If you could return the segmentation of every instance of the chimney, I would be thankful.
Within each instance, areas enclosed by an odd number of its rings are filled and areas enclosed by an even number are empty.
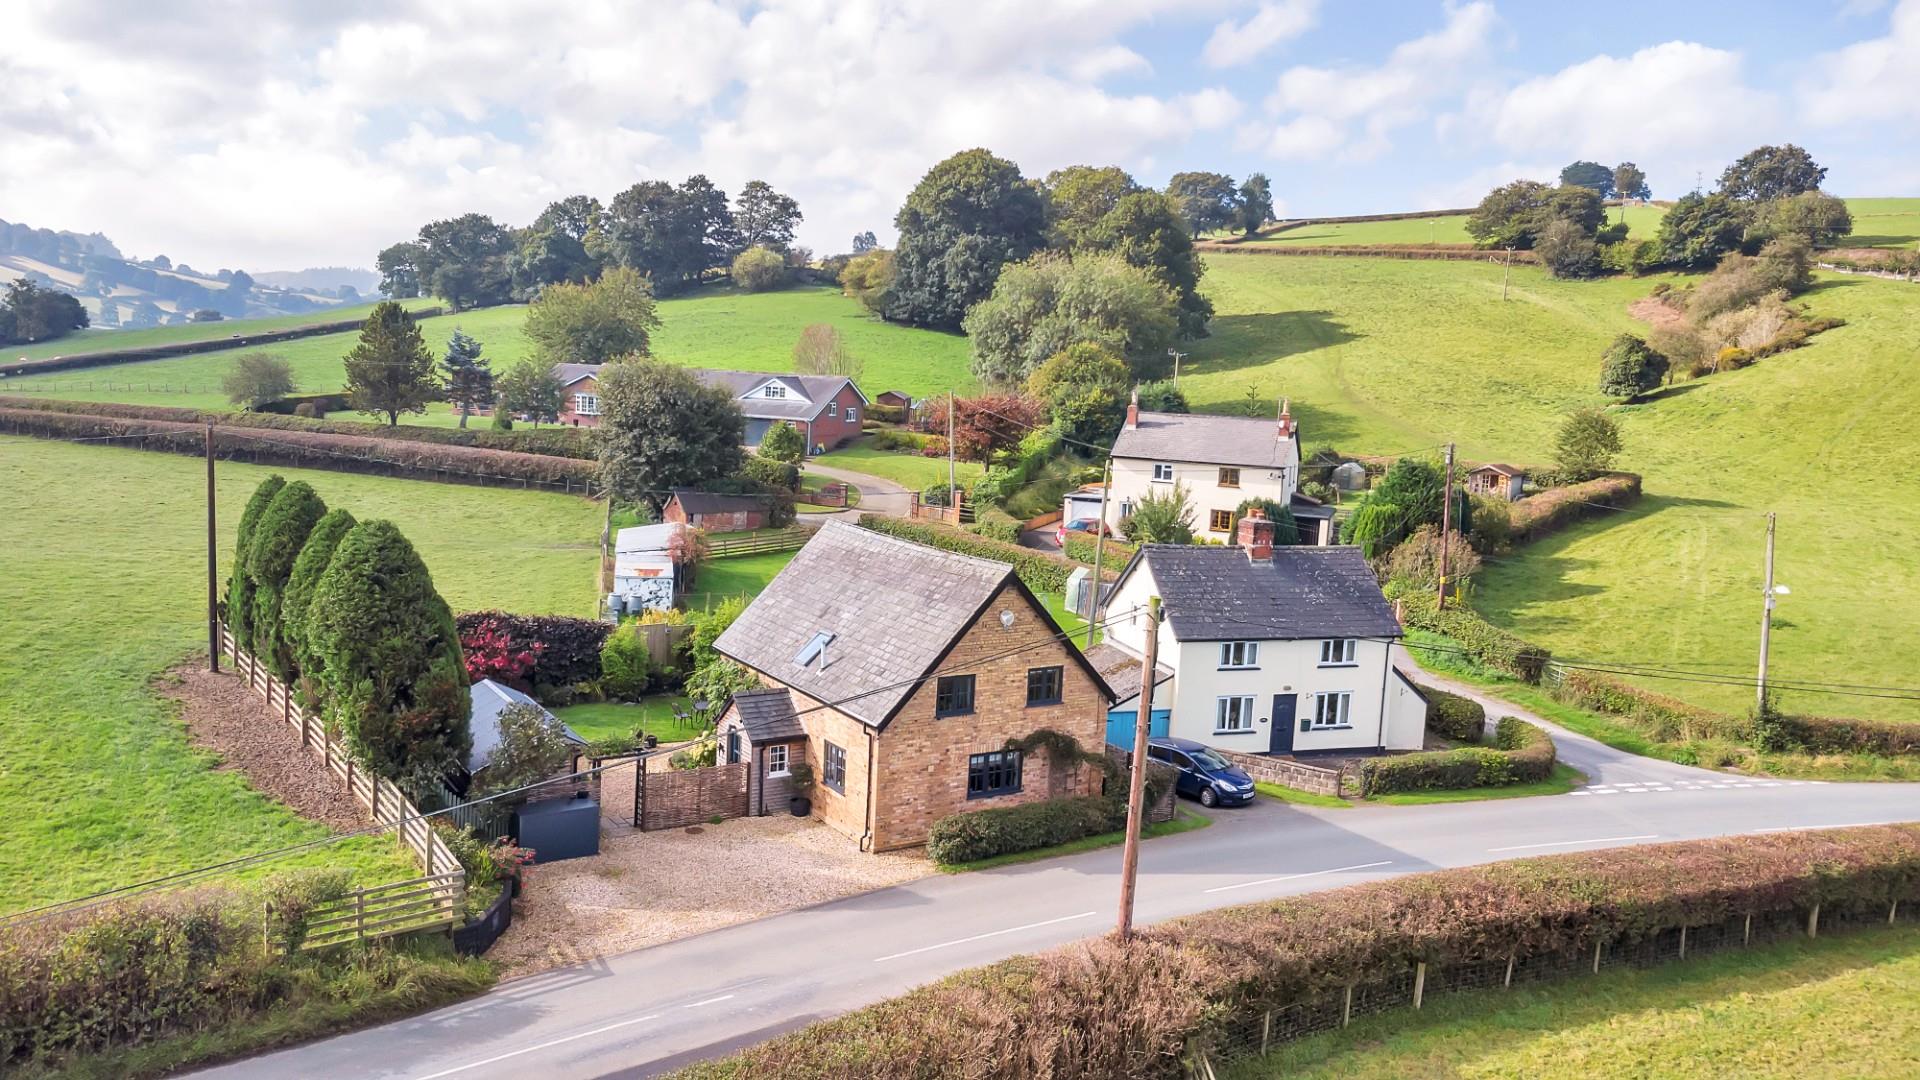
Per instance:
[[[1254,507],[1239,521],[1236,538],[1238,546],[1245,548],[1250,562],[1256,564],[1267,564],[1272,563],[1275,531],[1275,523],[1266,518],[1262,509]]]
[[[1289,410],[1290,400],[1283,398],[1280,408],[1277,429],[1277,439],[1282,440],[1292,438],[1297,432]]]
[[[1138,427],[1139,417],[1139,407],[1137,385],[1132,392],[1127,409],[1125,425],[1126,429],[1134,429]]]

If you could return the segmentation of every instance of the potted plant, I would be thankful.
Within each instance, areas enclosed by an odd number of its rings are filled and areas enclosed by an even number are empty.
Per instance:
[[[792,815],[798,817],[810,816],[811,811],[811,802],[809,793],[814,783],[814,776],[810,765],[803,761],[792,765],[789,782],[790,790],[789,810]]]

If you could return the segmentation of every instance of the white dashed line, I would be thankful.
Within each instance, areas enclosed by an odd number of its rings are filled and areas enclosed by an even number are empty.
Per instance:
[[[1095,915],[1094,910],[1080,913],[988,932],[875,958],[874,962],[882,962],[1002,935],[1056,924],[1088,917]]]
[[[659,1019],[659,1014],[649,1014],[523,1048],[423,1076],[417,1080],[434,1080],[493,1064],[526,1054],[547,1049],[567,1043],[647,1021]]]
[[[732,999],[737,995],[732,994],[728,994],[684,1005],[683,1008],[692,1009]]]
[[[1208,894],[1223,892],[1248,887],[1352,871],[1369,869],[1391,865],[1391,861],[1382,861],[1367,864],[1363,864],[1267,878],[1207,889],[1202,892]]]

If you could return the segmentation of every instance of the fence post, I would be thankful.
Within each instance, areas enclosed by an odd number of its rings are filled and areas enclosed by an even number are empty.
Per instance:
[[[1267,1054],[1270,1041],[1272,1017],[1272,1012],[1269,1010],[1264,1013],[1263,1018],[1260,1052],[1263,1057]]]
[[[1816,903],[1809,913],[1807,933],[1810,939],[1817,937],[1818,926],[1820,910],[1820,904]]]
[[[364,923],[366,894],[364,889],[355,892],[356,919],[356,939],[364,941],[365,937]]]
[[[1417,963],[1415,980],[1413,992],[1413,1007],[1417,1010],[1421,1008],[1423,999],[1427,965],[1424,961]]]
[[[1598,974],[1600,967],[1603,943],[1599,941],[1596,941],[1592,970],[1594,974]]]
[[[1515,954],[1510,953],[1505,972],[1503,983],[1503,988],[1510,988],[1515,964]]]
[[[1752,918],[1751,913],[1747,913],[1745,917],[1743,936],[1743,947],[1750,945],[1751,939],[1751,926]]]
[[[1896,899],[1891,904],[1888,920],[1889,926],[1895,923],[1898,907],[1898,900]]]
[[[1344,995],[1342,1027],[1350,1026],[1351,1019],[1354,984],[1348,983],[1344,990]]]
[[[1688,932],[1688,928],[1683,925],[1680,929],[1679,956],[1679,960],[1684,960],[1686,956],[1686,952]]]

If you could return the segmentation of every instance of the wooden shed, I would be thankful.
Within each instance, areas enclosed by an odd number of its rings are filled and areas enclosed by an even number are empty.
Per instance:
[[[792,793],[792,767],[805,761],[807,735],[796,714],[789,691],[784,688],[767,688],[736,693],[717,723],[718,750],[717,761],[721,764],[748,762],[748,815],[757,816],[786,812]]]
[[[674,489],[662,512],[662,519],[711,532],[729,532],[764,528],[767,520],[767,502],[760,496],[723,494],[680,489]]]
[[[874,400],[874,404],[904,409],[911,408],[912,400],[908,394],[895,390],[881,392]]]
[[[1525,471],[1503,463],[1489,463],[1478,466],[1467,473],[1466,486],[1470,493],[1512,501],[1521,498],[1525,477]]]

